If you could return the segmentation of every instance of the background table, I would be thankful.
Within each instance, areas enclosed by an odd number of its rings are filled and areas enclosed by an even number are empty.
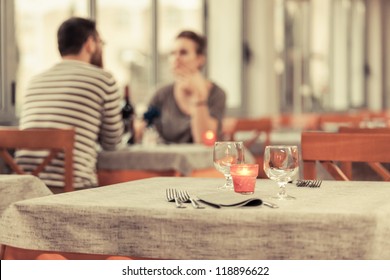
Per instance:
[[[5,209],[14,202],[26,199],[44,196],[51,195],[52,193],[40,179],[34,176],[28,175],[0,175],[0,216]],[[0,256],[2,256],[3,251],[3,247],[0,245]],[[5,230],[0,225],[0,231]],[[5,227],[8,225],[4,225]]]
[[[0,226],[5,229],[0,232],[0,243],[22,249],[89,254],[115,255],[170,259],[390,259],[390,199],[389,184],[380,182],[346,182],[324,181],[321,188],[300,188],[289,184],[287,191],[298,199],[287,201],[278,201],[280,208],[272,209],[265,206],[217,209],[209,207],[201,210],[194,209],[189,205],[184,209],[176,209],[174,204],[165,201],[165,191],[168,187],[186,190],[193,194],[201,195],[207,193],[224,192],[216,188],[223,183],[223,179],[214,179],[178,177],[174,178],[162,177],[135,181],[111,186],[26,200],[15,203],[6,210],[0,221]],[[269,180],[257,180],[255,195],[265,199],[277,192],[277,185]]]
[[[25,199],[51,195],[52,193],[40,179],[34,176],[30,175],[0,175],[0,216],[4,209],[14,202]]]
[[[99,185],[106,185],[133,180],[161,176],[179,176],[202,177],[217,177],[222,179],[223,175],[215,169],[213,162],[213,147],[197,144],[178,144],[146,146],[136,144],[114,151],[103,151],[99,153],[97,167],[98,171]],[[253,156],[248,152],[245,153],[247,163],[254,163]]]

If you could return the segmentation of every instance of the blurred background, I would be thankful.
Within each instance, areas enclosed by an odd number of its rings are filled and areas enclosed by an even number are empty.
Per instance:
[[[390,107],[390,55],[385,51],[390,49],[390,1],[382,0],[184,0],[0,0],[0,125],[17,124],[25,87],[32,76],[44,70],[60,60],[56,42],[56,33],[59,26],[64,20],[72,16],[88,17],[96,20],[101,37],[105,41],[104,54],[104,67],[115,75],[122,92],[126,85],[130,85],[132,101],[139,116],[143,114],[149,100],[157,88],[171,80],[168,62],[168,56],[175,36],[183,29],[190,29],[208,36],[208,62],[204,71],[209,78],[219,84],[228,93],[227,116],[242,117],[276,116],[283,113],[298,114],[316,112],[348,112],[365,109],[381,111]]]

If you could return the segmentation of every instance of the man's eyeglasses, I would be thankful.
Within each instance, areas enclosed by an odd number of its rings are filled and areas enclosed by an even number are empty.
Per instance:
[[[100,38],[94,38],[95,42],[101,44],[103,47],[106,43],[106,42]]]
[[[97,41],[99,43],[103,46],[107,43],[103,40],[99,38]]]

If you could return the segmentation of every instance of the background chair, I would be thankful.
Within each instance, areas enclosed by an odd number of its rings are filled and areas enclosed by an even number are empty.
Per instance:
[[[382,162],[390,162],[390,153],[386,152],[390,150],[390,133],[337,133],[315,132],[303,132],[301,140],[301,150],[303,165],[303,173],[304,179],[317,179],[316,162],[320,162],[325,169],[337,180],[353,180],[350,176],[345,174],[338,164],[340,162],[365,162],[369,163]],[[390,173],[386,176],[382,176],[383,180],[390,181]]]
[[[307,113],[299,114],[285,113],[287,114],[282,114],[276,117],[275,116],[273,121],[274,125],[274,128],[288,129],[304,131],[311,130],[318,130],[319,120],[320,114],[314,113]]]
[[[246,148],[251,152],[255,159],[257,164],[259,164],[259,177],[267,178],[263,170],[263,158],[264,150],[265,146],[270,145],[270,136],[273,126],[273,122],[271,118],[243,118],[229,119],[225,120],[224,125],[224,139],[228,141],[243,141]]]
[[[73,151],[75,139],[75,131],[73,128],[61,129],[31,129],[21,130],[15,127],[0,127],[0,155],[4,160],[6,164],[10,167],[12,171],[18,174],[26,174],[26,172],[19,166],[11,155],[9,150],[19,149],[36,150],[49,150],[49,154],[36,168],[31,174],[37,177],[59,152],[64,152],[64,167],[65,171],[64,178],[64,192],[74,191],[73,180]]]
[[[339,128],[341,126],[355,127],[359,127],[359,126],[364,119],[363,115],[358,114],[340,113],[325,113],[327,114],[323,114],[319,115],[318,120],[318,126],[319,130],[336,132]]]
[[[363,122],[361,126],[364,125],[370,128],[379,127],[389,127],[390,125],[390,110],[374,111],[370,110],[366,109],[368,110],[362,110],[358,113],[363,117]]]
[[[371,133],[378,134],[384,134],[390,134],[390,128],[386,127],[380,128],[369,128],[347,127],[340,127],[338,132],[345,133],[360,133],[373,134]],[[382,163],[378,162],[369,162],[365,163],[381,178],[386,181],[390,177],[390,173],[389,171]],[[347,162],[343,164],[343,169],[346,174],[350,174],[349,178],[352,178],[352,172],[353,168],[351,162]],[[361,174],[363,173],[366,177],[369,176],[366,171],[365,169],[359,168],[359,173]],[[357,168],[355,165],[355,169]]]

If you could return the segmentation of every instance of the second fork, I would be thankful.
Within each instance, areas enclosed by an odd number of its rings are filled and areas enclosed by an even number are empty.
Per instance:
[[[179,191],[179,197],[181,201],[186,202],[191,202],[192,206],[196,209],[203,209],[206,207],[201,206],[196,200],[191,197],[187,191]]]
[[[185,208],[187,207],[183,205],[181,200],[180,199],[178,195],[178,193],[176,189],[166,189],[166,197],[168,202],[175,202],[176,208]]]
[[[305,187],[316,188],[321,186],[322,182],[322,180],[298,180],[296,184],[299,187]]]

